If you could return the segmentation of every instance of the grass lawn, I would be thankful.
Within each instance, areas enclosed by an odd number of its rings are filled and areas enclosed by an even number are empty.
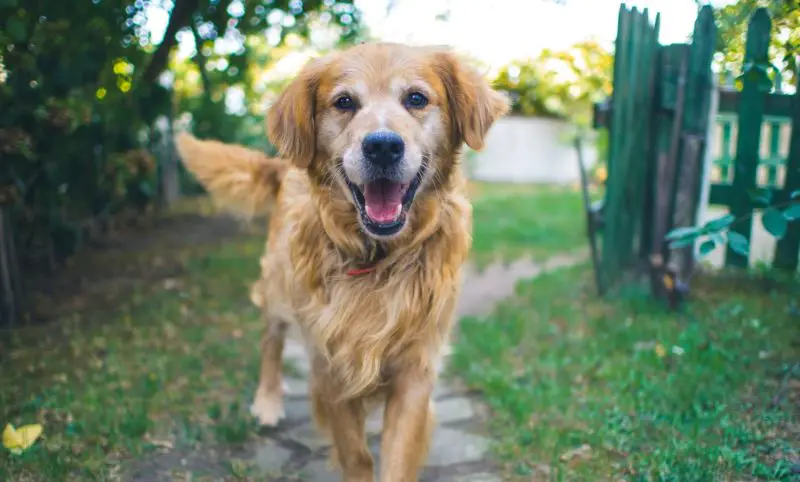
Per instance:
[[[474,218],[472,257],[480,266],[496,260],[508,261],[524,256],[532,256],[535,260],[544,259],[558,253],[568,252],[587,246],[585,219],[580,191],[574,188],[538,186],[519,184],[488,184],[478,183],[472,185],[473,214]]]
[[[0,448],[0,481],[108,479],[122,472],[125,461],[143,459],[167,446],[182,454],[211,447],[242,447],[257,434],[255,423],[247,411],[258,375],[258,344],[262,329],[257,310],[248,302],[249,285],[258,275],[258,261],[264,245],[263,228],[243,234],[218,235],[227,227],[195,219],[198,213],[209,214],[209,203],[185,203],[169,219],[94,252],[87,250],[70,263],[67,271],[75,272],[39,301],[50,322],[0,333],[0,426],[41,423],[44,427],[43,439],[19,457]],[[475,184],[475,256],[484,263],[497,257],[508,259],[524,254],[543,256],[583,244],[580,193],[556,188]],[[232,466],[230,473],[216,475],[235,479],[238,469]]]
[[[193,239],[190,246],[152,247],[147,251],[102,253],[103,264],[116,267],[120,273],[128,273],[132,265],[141,270],[118,297],[100,284],[98,293],[87,293],[89,306],[109,294],[103,308],[79,313],[62,313],[62,318],[44,325],[0,333],[0,424],[19,425],[38,422],[44,425],[43,440],[18,457],[0,447],[0,481],[25,481],[106,480],[120,474],[124,460],[148,457],[152,452],[173,446],[178,453],[190,453],[200,447],[233,447],[255,436],[255,425],[247,410],[258,374],[258,344],[262,329],[257,311],[248,300],[249,285],[259,273],[257,260],[263,249],[263,235],[247,235],[208,243]],[[152,266],[172,265],[170,277],[151,276]],[[233,479],[237,469],[232,466],[229,474],[216,474]],[[115,285],[116,278],[110,274],[106,285]]]
[[[800,287],[763,279],[696,279],[693,288],[694,299],[683,313],[670,313],[641,293],[631,291],[605,301],[595,298],[589,267],[581,266],[544,275],[519,286],[517,295],[497,308],[491,318],[463,320],[452,368],[472,387],[481,391],[492,410],[492,430],[497,439],[496,452],[510,473],[527,480],[557,480],[586,481],[613,480],[691,482],[695,481],[800,480]]]

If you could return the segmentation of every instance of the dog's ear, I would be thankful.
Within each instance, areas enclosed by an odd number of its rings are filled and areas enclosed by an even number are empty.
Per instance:
[[[313,59],[305,65],[297,76],[279,96],[275,102],[270,108],[267,115],[267,136],[283,157],[290,159],[297,167],[304,168],[308,167],[316,154],[316,130],[315,126],[316,102],[316,94],[324,67],[322,59]]]
[[[473,68],[457,57],[454,53],[447,51],[439,51],[434,54],[437,71],[444,85],[448,99],[454,143],[458,145],[465,142],[471,149],[478,150],[483,148],[485,136],[495,121],[509,111],[509,102],[505,96],[491,88],[490,84]]]

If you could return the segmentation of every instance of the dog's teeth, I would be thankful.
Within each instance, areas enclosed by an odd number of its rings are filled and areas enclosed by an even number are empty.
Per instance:
[[[402,204],[398,204],[395,209],[395,211],[394,215],[395,219],[399,217],[402,211]]]

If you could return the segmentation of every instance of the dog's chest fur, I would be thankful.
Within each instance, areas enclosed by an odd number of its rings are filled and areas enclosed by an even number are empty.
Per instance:
[[[439,198],[429,206],[430,212],[420,213],[420,222],[411,228],[420,234],[404,241],[400,247],[390,248],[386,257],[377,264],[374,271],[355,277],[346,273],[358,259],[348,259],[346,242],[361,243],[343,230],[348,228],[346,222],[322,221],[309,196],[296,186],[290,186],[282,206],[286,208],[283,225],[270,244],[271,254],[277,262],[265,263],[264,279],[270,286],[265,294],[267,300],[291,300],[292,317],[299,325],[318,356],[327,361],[331,376],[336,378],[343,391],[342,396],[355,396],[373,390],[394,367],[421,363],[423,368],[432,370],[451,326],[460,285],[460,269],[468,254],[471,208],[463,197]],[[277,274],[285,282],[277,284],[268,282]]]

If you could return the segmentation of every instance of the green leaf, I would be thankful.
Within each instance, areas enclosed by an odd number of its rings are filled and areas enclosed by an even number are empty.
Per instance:
[[[775,209],[768,209],[764,211],[762,218],[762,225],[768,232],[776,238],[781,239],[786,233],[788,225],[787,220],[781,212]]]
[[[0,7],[15,8],[18,6],[18,0],[0,0]]]
[[[800,203],[796,203],[786,208],[783,212],[783,216],[789,221],[794,221],[800,219]]]
[[[724,229],[730,226],[736,219],[734,215],[730,214],[727,214],[719,218],[715,219],[708,222],[703,226],[703,230],[707,232],[715,231],[719,231]]]
[[[753,202],[758,204],[764,207],[767,207],[771,204],[773,192],[770,190],[755,189],[747,192],[748,195]]]
[[[749,242],[747,238],[741,234],[737,232],[733,231],[728,231],[728,246],[735,252],[743,256],[748,256],[749,252]]]
[[[14,42],[21,43],[27,40],[27,29],[25,23],[19,18],[14,16],[8,18],[6,22],[6,32],[11,38]]]
[[[690,237],[681,238],[674,240],[667,246],[671,249],[677,249],[689,246],[693,244],[695,240],[694,236]]]
[[[695,227],[680,227],[672,230],[665,235],[665,240],[672,241],[687,238],[694,238],[699,235],[699,230]]]
[[[800,190],[799,190],[791,193],[790,196],[791,199],[795,199],[800,198]]]
[[[701,257],[707,256],[711,252],[716,248],[716,244],[714,239],[708,239],[702,243],[699,248],[699,253]]]

